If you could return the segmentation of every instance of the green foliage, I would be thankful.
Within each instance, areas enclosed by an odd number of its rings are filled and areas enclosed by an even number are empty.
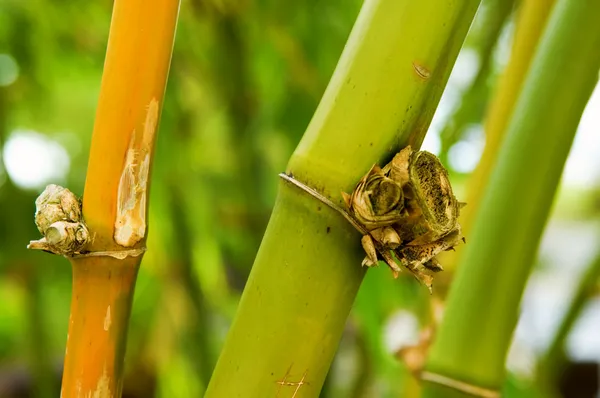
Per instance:
[[[211,0],[183,0],[154,165],[150,212],[149,248],[140,271],[130,327],[124,394],[137,397],[191,397],[204,391],[232,321],[275,202],[279,172],[283,171],[323,96],[363,2],[356,0],[303,1],[299,2]],[[0,172],[0,396],[16,397],[21,387],[37,396],[57,396],[69,316],[71,272],[67,262],[58,256],[24,250],[28,241],[39,236],[33,223],[34,201],[46,182],[62,183],[79,195],[82,191],[113,2],[75,0],[64,2],[5,0],[0,3],[0,55],[5,54],[19,67],[17,80],[0,88],[0,142],[4,146],[21,131],[34,131],[62,146],[68,154],[69,168],[61,181],[43,181],[35,187],[23,187],[6,167],[6,152]],[[430,323],[428,292],[407,276],[394,281],[384,268],[369,271],[354,302],[336,358],[323,393],[323,397],[415,396],[415,381],[385,342],[390,319],[402,309],[414,313],[422,329]],[[461,108],[447,127],[456,133],[442,136],[444,151],[463,138],[460,127],[469,123],[480,123],[499,68],[492,50],[499,31],[508,29],[508,10],[496,11],[497,1],[487,0],[463,48],[480,53],[483,66],[464,100],[470,106]],[[596,209],[587,189],[565,191],[557,207],[562,219],[585,219]],[[333,193],[350,187],[390,143],[379,141],[368,157],[362,157],[348,180],[331,188]],[[390,93],[382,103],[388,110],[412,105],[413,118],[420,108],[405,97],[400,104],[398,93]],[[335,141],[319,147],[336,168],[350,169],[350,160],[335,157]],[[381,125],[363,108],[367,115],[360,129],[375,137]],[[340,253],[340,258],[361,256],[358,237],[351,233],[343,239],[356,243],[356,251]],[[507,388],[510,397],[528,396],[517,382],[512,378]],[[423,120],[429,120],[441,91],[437,86]],[[466,176],[451,175],[459,199]],[[14,69],[0,57],[0,82]],[[392,55],[403,50],[404,42],[389,50]],[[487,21],[495,21],[498,32],[492,34]],[[366,85],[378,76],[362,76]],[[403,134],[418,128],[404,126]],[[340,314],[338,323],[343,324],[346,314]],[[388,155],[401,144],[395,141]],[[427,129],[421,125],[419,141]],[[279,225],[282,234],[289,226]],[[28,170],[32,176],[41,170]],[[34,166],[35,158],[26,158]]]

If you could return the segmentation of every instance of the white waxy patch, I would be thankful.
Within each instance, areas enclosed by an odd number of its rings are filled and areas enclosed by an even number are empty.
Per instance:
[[[147,190],[150,165],[150,159],[158,118],[159,105],[157,100],[153,98],[148,107],[143,132],[141,136],[134,131],[131,138],[119,184],[118,190],[117,213],[115,223],[114,239],[120,246],[131,247],[144,238],[146,231],[146,212]]]
[[[112,320],[111,322],[111,317],[110,304],[107,308],[106,316],[105,317],[103,326],[105,331],[108,331],[110,327]]]
[[[111,398],[114,396],[110,390],[110,379],[107,373],[106,366],[105,364],[103,373],[98,381],[97,385],[95,390],[89,394],[90,398]]]

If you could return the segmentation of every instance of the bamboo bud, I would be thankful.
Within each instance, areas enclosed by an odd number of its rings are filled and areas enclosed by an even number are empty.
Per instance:
[[[360,241],[367,255],[361,265],[366,266],[374,266],[377,262],[378,251],[396,275],[398,268],[396,264],[400,263],[414,274],[417,279],[431,289],[433,279],[432,274],[443,269],[435,258],[441,252],[452,249],[462,238],[458,217],[461,205],[454,196],[447,172],[437,157],[429,152],[421,151],[415,152],[408,146],[403,149],[383,169],[376,165],[360,180],[352,194],[343,195],[350,216],[368,232]],[[395,256],[386,254],[393,252]]]
[[[35,224],[44,237],[42,239],[31,241],[27,247],[29,249],[42,250],[61,255],[70,256],[80,252],[90,242],[90,235],[87,227],[83,221],[81,209],[81,202],[69,189],[51,183],[36,200]]]
[[[78,198],[68,189],[54,184],[49,184],[36,200],[35,225],[43,236],[52,223],[59,221],[78,222],[82,220],[81,204]]]
[[[49,244],[65,253],[70,253],[79,252],[88,241],[89,239],[89,233],[86,226],[82,223],[72,223],[60,221],[51,225],[46,232],[46,238]]]

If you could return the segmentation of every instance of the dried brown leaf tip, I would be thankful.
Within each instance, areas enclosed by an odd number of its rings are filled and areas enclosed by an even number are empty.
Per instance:
[[[416,376],[420,375],[424,368],[429,351],[429,349],[435,337],[438,326],[441,322],[444,309],[444,303],[438,298],[434,297],[430,302],[431,319],[431,323],[422,330],[419,335],[417,344],[404,346],[395,352],[395,356],[403,361],[407,369]]]
[[[457,201],[453,194],[447,171],[436,156],[426,151],[415,151],[409,146],[401,150],[383,169],[376,165],[360,180],[352,194],[342,193],[350,216],[365,229],[362,244],[367,255],[363,262],[364,266],[374,266],[380,258],[388,264],[396,277],[402,265],[431,290],[434,274],[443,269],[435,257],[443,251],[450,250],[463,239],[458,221],[459,211],[464,204]]]
[[[433,332],[430,327],[423,330],[420,334],[418,344],[402,347],[394,354],[397,358],[403,361],[406,367],[412,374],[417,375],[422,371],[425,365],[430,344],[431,344]]]

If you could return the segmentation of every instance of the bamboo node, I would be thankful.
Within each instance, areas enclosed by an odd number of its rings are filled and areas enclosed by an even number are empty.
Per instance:
[[[111,251],[93,251],[82,253],[78,253],[69,257],[73,258],[98,257],[112,257],[121,260],[125,259],[127,257],[136,257],[142,255],[147,249],[144,247],[140,248],[132,249],[125,250]]]
[[[35,223],[43,238],[29,242],[27,249],[42,250],[56,254],[67,256],[80,252],[91,240],[90,234],[82,216],[80,200],[68,189],[54,184],[49,184],[36,200]]]
[[[476,397],[487,398],[500,398],[501,396],[500,391],[486,388],[468,383],[439,374],[425,371],[421,373],[420,380],[427,381],[447,387]]]
[[[449,250],[464,240],[458,218],[462,204],[454,197],[447,171],[436,156],[426,151],[413,151],[410,145],[402,149],[384,168],[375,164],[358,183],[352,193],[341,193],[347,209],[341,208],[313,188],[297,180],[291,175],[281,173],[280,177],[289,182],[338,212],[357,230],[363,235],[361,242],[366,254],[361,265],[369,267],[376,266],[381,259],[389,266],[396,278],[403,266],[432,292],[433,274],[444,270],[435,257],[442,252]]]

